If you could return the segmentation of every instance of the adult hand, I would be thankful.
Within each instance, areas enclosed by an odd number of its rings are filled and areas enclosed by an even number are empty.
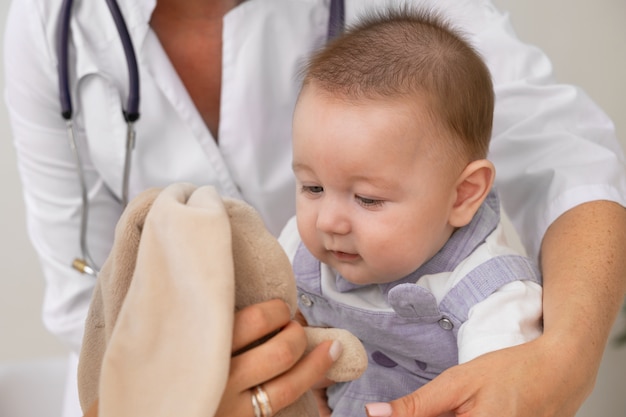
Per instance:
[[[319,417],[330,417],[332,413],[328,405],[328,399],[326,393],[326,388],[335,383],[335,382],[325,377],[315,383],[312,387],[313,396],[318,407]],[[297,322],[302,326],[308,326],[307,320],[301,312],[300,310],[297,310],[294,319]]]
[[[432,381],[413,393],[387,404],[381,403],[368,405],[367,409],[369,417],[439,417],[443,416],[488,417],[496,416],[503,417],[573,417],[593,385],[594,375],[588,376],[584,366],[574,366],[575,361],[562,343],[554,343],[544,335],[534,341],[521,345],[489,353],[464,364],[450,368]]]
[[[231,361],[229,379],[216,416],[254,416],[251,398],[251,390],[261,383],[268,396],[274,413],[291,404],[323,377],[341,351],[340,342],[324,342],[307,355],[303,357],[307,342],[306,336],[301,325],[291,320],[289,308],[283,301],[272,300],[247,307],[236,314],[232,350],[235,352],[273,332],[279,332],[262,344],[233,357]]]
[[[626,286],[626,258],[622,255],[626,249],[626,210],[620,205],[606,201],[596,201],[579,205],[560,216],[548,229],[543,240],[541,252],[541,263],[544,280],[544,334],[532,342],[488,354],[462,365],[451,368],[418,391],[388,404],[376,404],[369,407],[370,417],[433,417],[447,414],[468,417],[573,417],[593,388],[604,348],[613,322],[622,303]]]

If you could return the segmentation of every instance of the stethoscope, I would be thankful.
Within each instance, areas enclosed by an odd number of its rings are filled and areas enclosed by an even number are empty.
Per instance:
[[[99,272],[99,268],[93,260],[88,250],[87,235],[89,208],[89,201],[82,159],[76,142],[73,121],[73,113],[69,79],[69,42],[70,23],[73,0],[63,0],[60,15],[58,36],[57,40],[59,97],[61,108],[61,114],[66,123],[69,144],[75,160],[81,194],[80,244],[81,256],[74,259],[72,263],[72,267],[82,273],[96,277]],[[125,156],[122,181],[122,193],[121,200],[124,208],[128,204],[129,181],[131,166],[131,158],[136,138],[134,124],[139,118],[140,88],[139,74],[136,56],[126,23],[116,0],[106,0],[109,10],[114,21],[123,47],[128,69],[128,77],[129,91],[125,107],[121,110],[127,125],[127,131],[125,149]],[[327,39],[331,40],[343,31],[345,18],[344,0],[331,0]]]

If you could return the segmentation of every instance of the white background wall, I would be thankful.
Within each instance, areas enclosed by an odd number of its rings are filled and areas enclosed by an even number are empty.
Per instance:
[[[500,9],[510,11],[512,20],[520,37],[543,48],[552,59],[560,80],[582,86],[606,111],[615,121],[622,143],[626,148],[626,4],[625,0],[596,0],[592,2],[584,0],[493,0]],[[5,107],[0,105],[0,188],[2,192],[0,218],[0,363],[35,359],[66,354],[64,347],[44,330],[40,321],[43,280],[36,258],[26,236],[22,200],[13,147]],[[618,349],[608,345],[596,389],[577,417],[626,416],[626,347]],[[9,0],[0,0],[0,21],[2,33]],[[624,322],[621,317],[615,327],[623,328]]]
[[[552,60],[559,81],[580,85],[614,120],[622,145],[626,149],[626,1],[622,0],[491,0],[502,10],[508,12],[519,37],[525,41],[540,46]],[[606,349],[597,382],[594,391],[576,417],[616,417],[626,416],[626,345],[619,349],[609,344]],[[626,327],[626,320],[621,315],[613,328],[615,332]]]
[[[2,77],[0,99],[0,188],[2,195],[0,206],[0,355],[0,361],[25,359],[50,355],[57,355],[64,352],[63,347],[44,330],[40,320],[43,291],[43,280],[36,257],[27,239],[20,184],[17,172],[11,133],[3,96],[4,76],[3,66],[0,66],[0,73]],[[10,0],[0,0],[0,39],[4,40],[5,19]]]

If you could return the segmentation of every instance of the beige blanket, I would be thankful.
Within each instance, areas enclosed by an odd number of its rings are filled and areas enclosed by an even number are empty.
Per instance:
[[[125,211],[118,224],[113,248],[99,275],[86,324],[84,341],[79,364],[79,391],[82,409],[86,411],[96,399],[100,396],[100,416],[214,416],[226,383],[230,358],[234,304],[234,277],[230,224],[222,200],[212,187],[197,188],[188,184],[176,184],[162,190],[148,190],[133,200]],[[219,258],[220,262],[200,261]],[[209,392],[205,388],[209,386],[214,388]]]

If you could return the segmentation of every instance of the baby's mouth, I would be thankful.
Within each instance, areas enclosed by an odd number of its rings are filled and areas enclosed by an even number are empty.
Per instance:
[[[341,261],[351,261],[355,260],[359,258],[358,254],[349,253],[340,251],[332,250],[328,251],[337,259]]]

